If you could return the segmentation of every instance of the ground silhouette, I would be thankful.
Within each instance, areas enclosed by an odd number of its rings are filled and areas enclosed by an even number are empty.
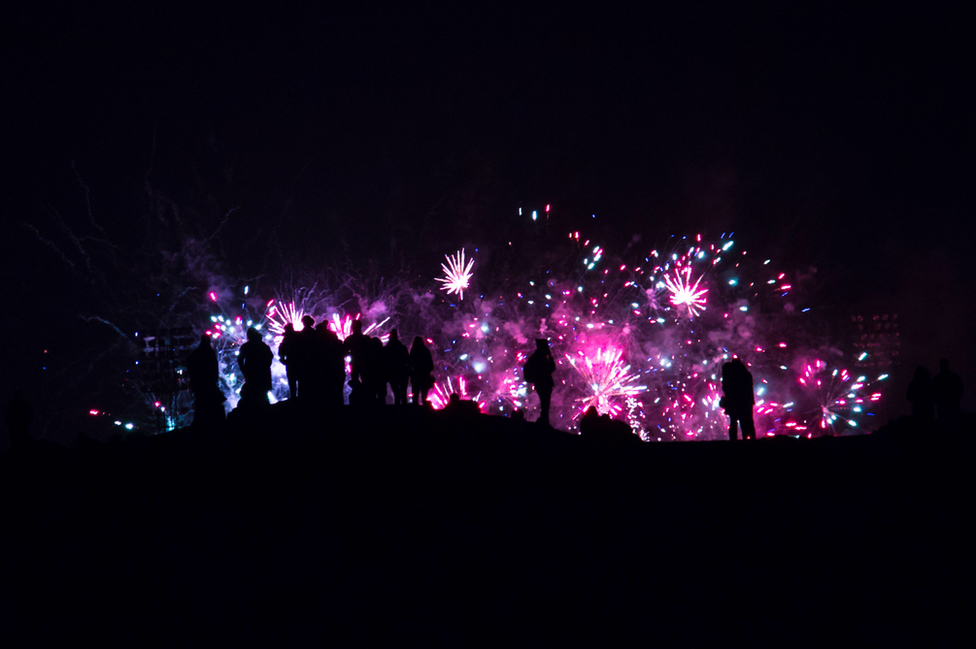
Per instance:
[[[805,440],[773,438],[750,443],[622,444],[595,434],[578,436],[510,418],[411,406],[307,411],[300,400],[281,402],[210,431],[193,430],[59,449],[36,445],[0,455],[2,577],[0,634],[13,646],[32,644],[275,645],[547,646],[555,642],[607,647],[626,641],[687,646],[824,646],[828,643],[947,646],[969,637],[975,567],[970,511],[976,479],[969,469],[976,452],[971,420],[955,431],[920,431],[908,417],[870,436]]]

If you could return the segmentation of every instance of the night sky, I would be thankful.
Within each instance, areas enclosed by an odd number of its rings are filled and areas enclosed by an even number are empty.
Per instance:
[[[57,350],[59,367],[69,366],[78,346],[100,341],[76,315],[85,309],[85,291],[67,281],[57,253],[38,238],[58,233],[56,214],[79,235],[108,232],[120,248],[137,246],[154,195],[177,207],[187,230],[207,237],[228,216],[219,234],[220,272],[248,278],[280,272],[284,262],[325,265],[339,256],[361,263],[432,265],[432,274],[444,252],[516,231],[517,208],[551,205],[559,233],[580,228],[618,246],[640,233],[649,243],[672,234],[737,232],[748,248],[798,270],[816,267],[824,308],[841,321],[853,313],[898,312],[902,320],[902,374],[947,354],[968,383],[964,409],[976,405],[976,356],[970,336],[976,309],[976,279],[970,257],[974,238],[973,141],[972,7],[931,5],[924,8],[819,6],[804,11],[781,3],[768,9],[661,4],[637,12],[559,4],[425,9],[355,3],[357,9],[225,6],[179,11],[168,3],[136,2],[108,11],[76,6],[6,15],[2,32],[4,191],[3,252],[8,305],[3,395],[18,385],[36,400],[45,388],[43,349]],[[896,382],[890,398],[898,406],[904,389]],[[94,223],[87,220],[86,187]]]

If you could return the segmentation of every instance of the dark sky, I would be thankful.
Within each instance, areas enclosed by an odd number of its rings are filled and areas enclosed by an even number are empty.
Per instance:
[[[754,249],[798,267],[816,266],[837,311],[888,310],[903,313],[907,363],[953,353],[969,366],[976,364],[970,339],[976,282],[969,258],[974,234],[971,36],[974,10],[961,3],[923,8],[826,6],[798,9],[781,2],[764,10],[671,3],[635,11],[550,4],[422,9],[354,2],[343,8],[282,9],[274,5],[173,9],[171,3],[135,2],[109,10],[84,7],[23,9],[5,17],[2,37],[7,200],[4,253],[19,308],[43,317],[45,300],[57,299],[55,262],[19,223],[42,223],[49,209],[76,216],[86,209],[75,170],[87,185],[98,223],[118,234],[147,210],[147,186],[171,199],[205,233],[233,208],[223,249],[231,273],[254,274],[268,270],[262,249],[272,237],[286,254],[305,259],[342,250],[358,260],[391,253],[407,257],[429,240],[467,243],[503,228],[517,206],[551,205],[566,231],[582,225],[622,237],[737,230]],[[28,315],[13,320],[13,332],[29,337],[37,328]]]

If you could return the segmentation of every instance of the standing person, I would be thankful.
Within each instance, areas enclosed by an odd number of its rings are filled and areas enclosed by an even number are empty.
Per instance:
[[[323,350],[323,361],[324,381],[323,391],[326,407],[343,406],[343,394],[345,383],[345,352],[343,344],[335,333],[323,323],[319,325],[324,343]]]
[[[295,334],[295,342],[291,354],[290,361],[297,364],[296,372],[298,395],[299,400],[313,397],[316,367],[316,359],[318,348],[318,338],[315,328],[315,319],[309,315],[305,315],[302,319],[303,328]]]
[[[201,338],[198,346],[187,358],[187,369],[194,400],[194,416],[193,425],[207,426],[224,420],[224,410],[222,404],[226,399],[218,386],[219,380],[219,369],[217,356],[212,346],[210,335],[204,334]]]
[[[409,353],[409,372],[411,387],[413,391],[413,401],[415,405],[427,405],[427,395],[433,384],[433,361],[432,356],[421,337],[417,336],[414,340]]]
[[[386,388],[388,381],[386,367],[384,348],[380,339],[376,337],[367,337],[364,347],[369,371],[369,376],[363,380],[368,384],[368,393],[370,400],[378,404],[385,405],[387,392]]]
[[[525,363],[524,373],[526,381],[532,383],[540,398],[541,413],[538,422],[550,426],[549,414],[554,381],[552,376],[555,370],[555,364],[547,339],[536,339],[536,350]]]
[[[961,401],[964,391],[964,387],[960,376],[949,369],[949,360],[944,358],[939,361],[940,372],[933,379],[932,386],[938,420],[944,423],[954,422],[959,417]]]
[[[738,437],[738,426],[741,422],[743,439],[756,439],[756,435],[753,417],[754,395],[753,376],[739,358],[735,358],[722,365],[722,386],[724,395],[720,402],[730,419],[729,437],[731,441],[736,441]]]
[[[299,373],[298,368],[300,358],[294,360],[293,356],[297,342],[293,324],[289,323],[285,325],[282,340],[277,351],[281,362],[286,368],[287,378],[289,386],[289,399],[295,399],[297,396],[297,378]]]
[[[363,324],[361,320],[354,320],[352,323],[352,332],[345,340],[345,351],[350,357],[350,380],[359,380],[361,374],[367,336],[363,335]]]
[[[399,341],[397,329],[393,329],[384,350],[389,382],[394,396],[394,405],[407,405],[407,387],[409,375],[409,353],[406,346]]]
[[[269,404],[268,393],[272,389],[271,366],[273,359],[273,353],[268,345],[263,342],[260,332],[252,327],[247,330],[247,342],[241,347],[238,357],[238,363],[244,377],[245,383],[241,390],[242,401],[244,405],[265,405]]]
[[[935,414],[935,405],[931,375],[927,368],[921,365],[916,368],[913,378],[908,387],[906,398],[912,403],[912,417],[916,424],[923,424],[933,422]]]

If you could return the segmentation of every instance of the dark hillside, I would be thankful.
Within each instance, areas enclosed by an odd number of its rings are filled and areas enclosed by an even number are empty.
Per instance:
[[[347,409],[330,421],[289,410],[286,403],[221,433],[193,431],[61,451],[39,448],[0,455],[2,490],[2,630],[12,643],[149,646],[344,645],[551,646],[561,639],[605,647],[623,637],[664,644],[742,646],[764,640],[782,646],[823,646],[827,643],[947,646],[972,637],[975,532],[970,520],[976,479],[970,469],[976,450],[973,432],[911,434],[903,425],[862,437],[811,440],[769,439],[751,443],[642,444],[628,440],[591,440],[501,418],[450,419],[439,413],[388,410],[357,421]]]

